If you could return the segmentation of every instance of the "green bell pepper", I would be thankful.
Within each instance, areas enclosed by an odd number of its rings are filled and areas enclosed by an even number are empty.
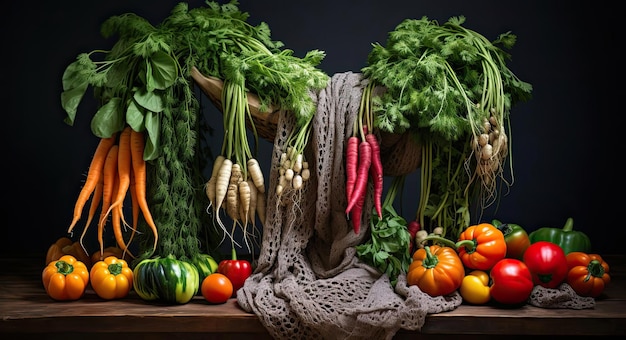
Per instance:
[[[530,241],[529,236],[523,227],[517,224],[507,223],[503,223],[495,218],[492,223],[495,227],[503,233],[507,246],[506,258],[514,258],[519,260],[523,260],[523,255],[525,251],[530,245]]]
[[[573,231],[573,220],[571,217],[566,220],[565,226],[561,229],[557,228],[544,227],[536,230],[530,233],[529,236],[531,244],[540,241],[546,241],[554,243],[558,245],[562,248],[566,255],[571,252],[578,251],[588,253],[591,251],[591,242],[588,236],[584,233],[580,231]]]

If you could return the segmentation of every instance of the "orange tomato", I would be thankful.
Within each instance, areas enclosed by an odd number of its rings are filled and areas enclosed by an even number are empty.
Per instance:
[[[44,269],[42,273],[42,281],[47,294],[52,298],[56,300],[76,300],[83,296],[87,285],[89,281],[89,272],[86,266],[83,262],[77,260],[74,256],[68,255],[63,255],[58,260],[50,262]]]
[[[566,257],[569,270],[566,281],[578,295],[588,297],[597,297],[602,294],[606,286],[610,283],[611,279],[609,273],[609,265],[602,258],[599,254],[588,254],[584,252],[579,252],[575,251],[567,254]]]
[[[212,273],[204,278],[201,284],[201,292],[203,296],[207,301],[211,303],[218,304],[225,303],[232,295],[234,290],[232,282],[224,274],[218,273]]]

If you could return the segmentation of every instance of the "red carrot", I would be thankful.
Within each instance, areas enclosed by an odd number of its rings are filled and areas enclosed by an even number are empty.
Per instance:
[[[358,156],[358,148],[359,140],[357,136],[353,136],[348,139],[346,150],[346,195],[348,203],[351,199],[352,194],[356,181],[357,174]]]
[[[360,231],[362,213],[363,207],[365,200],[365,195],[361,195],[361,197],[359,198],[350,212],[350,218],[352,223],[353,229],[355,234],[358,234]]]
[[[371,162],[370,173],[372,177],[374,190],[374,202],[376,211],[380,219],[382,220],[382,205],[383,183],[383,169],[380,152],[380,146],[378,141],[375,135],[371,133],[366,135],[366,141],[370,144],[371,148]]]
[[[357,172],[357,177],[354,189],[352,193],[351,199],[348,203],[346,210],[346,214],[349,214],[352,209],[360,197],[365,195],[367,187],[368,179],[368,174],[371,163],[371,147],[369,143],[364,139],[359,145],[359,162]],[[358,215],[360,216],[360,211]]]

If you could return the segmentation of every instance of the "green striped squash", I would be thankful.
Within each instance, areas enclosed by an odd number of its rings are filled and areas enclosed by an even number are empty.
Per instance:
[[[217,272],[218,264],[215,259],[211,256],[203,253],[195,254],[191,260],[191,261],[198,271],[200,285],[205,277],[213,273]]]
[[[199,288],[199,276],[198,271],[192,263],[176,259],[172,254],[168,256],[141,260],[135,267],[133,271],[134,275],[133,287],[137,294],[143,299],[149,301],[159,301],[174,304],[184,304],[190,301],[196,294]]]

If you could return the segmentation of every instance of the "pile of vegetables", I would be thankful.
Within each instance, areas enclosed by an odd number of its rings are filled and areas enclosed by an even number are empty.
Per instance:
[[[538,286],[550,289],[557,289],[563,284],[568,284],[578,296],[595,298],[599,297],[610,282],[609,266],[599,254],[589,252],[586,244],[574,245],[567,254],[565,250],[572,244],[565,240],[530,240],[528,233],[520,225],[512,224],[513,228],[508,228],[508,224],[495,220],[498,224],[484,223],[469,226],[455,243],[439,235],[431,234],[419,241],[419,248],[413,254],[407,274],[407,284],[418,286],[421,290],[432,296],[446,296],[458,290],[465,303],[481,305],[491,302],[502,305],[513,306],[527,303],[534,288]],[[545,230],[559,231],[558,229],[545,227]],[[507,237],[503,231],[512,231]]]
[[[89,87],[101,105],[91,119],[91,130],[101,141],[90,167],[87,181],[76,202],[70,233],[81,218],[83,209],[90,196],[92,201],[86,229],[98,208],[102,210],[97,223],[101,258],[106,246],[102,237],[110,216],[117,245],[134,258],[135,288],[141,297],[182,304],[199,291],[201,277],[207,277],[193,263],[202,263],[202,255],[213,254],[227,233],[231,237],[234,254],[235,242],[218,215],[223,204],[235,226],[247,227],[254,224],[256,210],[263,221],[264,196],[258,194],[257,203],[252,205],[250,191],[263,194],[265,190],[258,162],[248,143],[246,126],[250,126],[257,144],[258,140],[245,95],[251,91],[258,96],[262,108],[271,106],[292,112],[299,128],[295,130],[285,151],[296,168],[307,169],[302,157],[315,107],[308,91],[324,88],[330,78],[316,67],[326,55],[320,50],[309,51],[304,58],[298,58],[280,42],[271,40],[269,27],[264,22],[254,27],[247,22],[248,15],[237,8],[238,2],[234,0],[222,5],[208,0],[205,7],[190,9],[186,3],[178,3],[164,21],[155,26],[133,12],[114,16],[103,22],[101,32],[106,39],[117,35],[118,39],[110,50],[96,50],[81,54],[66,69],[63,75],[62,105],[67,114],[64,122],[73,126],[81,101]],[[207,182],[201,172],[212,157],[210,150],[203,145],[200,137],[211,129],[203,119],[190,74],[194,67],[205,75],[222,79],[225,85],[222,97],[225,135],[221,152],[214,160],[214,170]],[[131,201],[132,219],[125,217],[122,207],[126,200]],[[129,248],[133,237],[139,240],[138,253],[131,253]],[[216,222],[221,228],[212,227]],[[214,182],[215,190],[209,189]]]
[[[463,26],[465,18],[461,16],[451,18],[441,25],[427,18],[403,20],[389,35],[386,45],[375,44],[368,57],[368,65],[362,69],[363,75],[372,83],[385,88],[384,93],[373,98],[374,126],[386,132],[397,133],[409,132],[418,139],[422,149],[420,200],[416,216],[421,227],[431,231],[436,227],[443,227],[445,236],[455,239],[471,221],[470,202],[476,199],[480,211],[496,201],[499,184],[511,184],[505,179],[504,164],[510,158],[508,116],[513,103],[530,98],[531,85],[518,79],[505,64],[510,57],[504,50],[514,46],[516,37],[509,32],[502,34],[495,41],[490,41],[480,34]]]

